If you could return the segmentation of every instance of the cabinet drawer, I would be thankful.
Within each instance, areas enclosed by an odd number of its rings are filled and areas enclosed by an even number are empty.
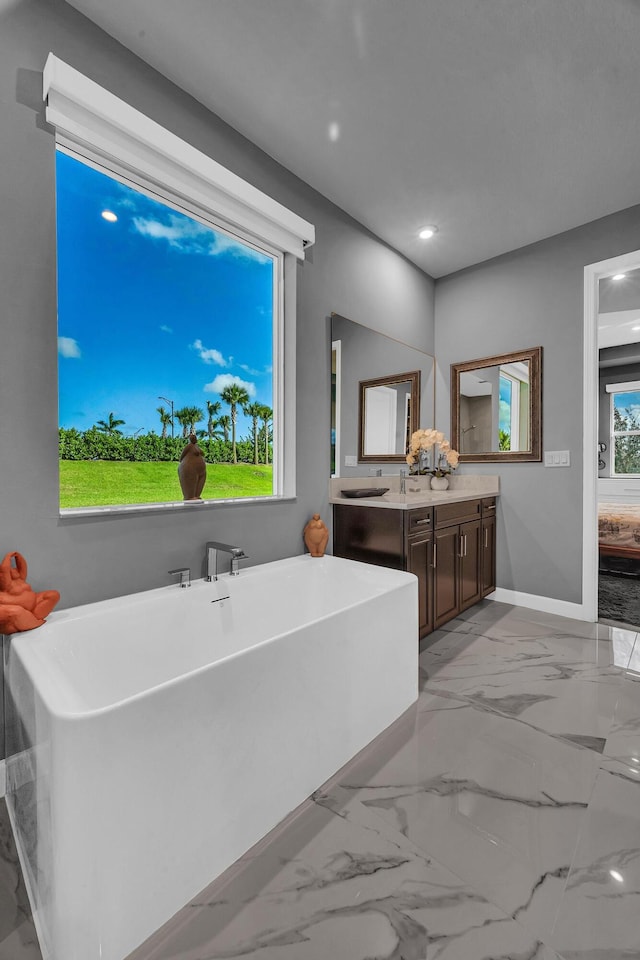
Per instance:
[[[434,509],[435,513],[435,527],[439,528],[477,519],[481,516],[481,499],[472,500],[459,502],[436,505]]]
[[[410,536],[430,530],[433,526],[433,507],[422,508],[409,511],[407,523],[407,535]]]
[[[495,515],[496,507],[496,497],[488,497],[482,499],[482,516],[488,516]]]

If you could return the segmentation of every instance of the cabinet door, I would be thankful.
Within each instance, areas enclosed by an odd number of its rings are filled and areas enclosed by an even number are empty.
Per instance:
[[[409,539],[407,546],[407,570],[417,576],[418,580],[419,612],[419,638],[424,637],[433,630],[433,613],[432,590],[433,575],[432,566],[432,538],[430,534],[428,536]]]
[[[456,615],[458,611],[458,570],[460,546],[459,526],[454,526],[434,532],[434,555],[433,559],[434,577],[433,593],[434,597],[434,623],[435,629]]]
[[[481,521],[477,520],[469,523],[462,524],[459,529],[461,538],[459,592],[459,611],[463,610],[475,603],[481,598],[480,566],[481,556]]]
[[[334,504],[333,509],[333,555],[401,570],[404,566],[403,524],[402,511],[396,510],[346,504]]]
[[[496,586],[496,520],[495,516],[483,518],[482,523],[481,552],[482,554],[481,569],[481,594],[483,597],[495,590]]]

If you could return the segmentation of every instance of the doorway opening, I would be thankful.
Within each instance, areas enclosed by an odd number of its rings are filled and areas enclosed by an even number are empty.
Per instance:
[[[640,628],[640,250],[585,267],[584,415],[583,538],[583,608],[587,619]]]

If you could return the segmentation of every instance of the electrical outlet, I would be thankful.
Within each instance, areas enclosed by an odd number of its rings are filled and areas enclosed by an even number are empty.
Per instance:
[[[570,467],[570,450],[565,450],[563,451],[545,451],[544,458],[545,467]]]
[[[345,467],[357,467],[357,455],[345,455]]]

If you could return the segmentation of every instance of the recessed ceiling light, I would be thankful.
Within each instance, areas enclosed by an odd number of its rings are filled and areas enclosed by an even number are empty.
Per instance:
[[[626,274],[622,273],[620,273],[618,274],[613,275],[612,280],[617,281],[626,278]]]
[[[633,331],[639,331],[640,329],[640,325],[635,325],[631,327],[632,332]]]
[[[340,137],[340,126],[337,122],[333,121],[328,126],[328,137],[331,142],[336,142]]]
[[[102,218],[109,222],[117,222],[118,218],[116,214],[109,210],[103,210],[101,214]]]
[[[617,870],[611,869],[609,872],[611,877],[617,881],[619,882],[623,882],[624,878],[623,877]]]
[[[435,235],[438,231],[437,226],[433,225],[428,225],[421,229],[418,235],[420,239],[424,240],[429,239]]]

